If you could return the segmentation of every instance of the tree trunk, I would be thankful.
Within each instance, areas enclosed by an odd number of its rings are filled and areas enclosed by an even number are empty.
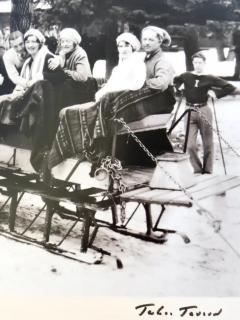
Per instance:
[[[12,4],[12,10],[10,18],[10,22],[11,32],[16,31],[14,30],[19,30],[24,33],[29,29],[31,22],[31,11],[30,0],[11,0]]]

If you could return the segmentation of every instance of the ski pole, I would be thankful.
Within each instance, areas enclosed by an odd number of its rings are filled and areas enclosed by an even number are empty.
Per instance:
[[[223,153],[222,142],[221,144],[220,134],[219,130],[217,117],[216,112],[214,99],[212,97],[212,101],[214,114],[215,121],[217,134],[220,148],[221,155],[224,171],[225,175],[227,174],[225,161]]]

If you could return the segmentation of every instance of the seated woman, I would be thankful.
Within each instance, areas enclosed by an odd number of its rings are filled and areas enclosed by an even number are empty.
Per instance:
[[[25,46],[29,56],[23,65],[21,72],[21,77],[27,80],[27,86],[17,85],[13,92],[9,95],[5,95],[1,103],[0,108],[3,110],[2,117],[9,117],[22,133],[31,137],[32,145],[31,162],[36,171],[39,169],[39,164],[42,161],[37,159],[42,151],[49,148],[55,134],[54,125],[57,118],[57,114],[55,108],[55,98],[52,83],[64,81],[65,75],[62,70],[58,69],[54,70],[50,70],[48,66],[50,60],[53,56],[44,44],[45,39],[42,33],[38,30],[34,29],[30,29],[25,33],[24,38]]]
[[[140,43],[138,39],[131,33],[125,32],[118,36],[116,40],[119,58],[118,64],[112,71],[111,76],[105,85],[96,93],[95,98],[97,102],[106,94],[112,92],[116,92],[128,90],[136,90],[141,89],[146,79],[146,67],[144,63],[145,53],[139,52],[140,48]]]
[[[60,123],[56,137],[49,155],[49,168],[53,167],[67,158],[77,154],[86,157],[86,153],[91,154],[90,160],[94,162],[95,156],[92,151],[96,145],[94,141],[99,140],[109,134],[105,131],[108,121],[114,114],[114,110],[106,110],[107,101],[111,98],[121,95],[122,92],[131,92],[135,90],[139,90],[143,86],[146,79],[146,69],[144,61],[145,54],[137,52],[140,48],[140,42],[132,33],[123,33],[116,39],[119,55],[119,64],[113,71],[112,75],[106,85],[96,93],[96,102],[69,107],[62,110],[60,114]],[[104,112],[101,111],[104,105]],[[98,143],[98,148],[101,148]]]
[[[59,89],[58,104],[59,111],[64,107],[75,104],[80,103],[84,103],[93,100],[95,93],[97,89],[97,85],[96,81],[92,77],[90,66],[88,59],[87,54],[84,49],[80,45],[81,41],[81,37],[79,33],[75,29],[71,28],[65,28],[60,32],[59,36],[59,40],[60,52],[59,50],[60,63],[66,77],[66,79],[62,85]],[[57,57],[53,65],[57,66],[59,61]]]
[[[60,115],[60,124],[51,150],[49,156],[49,168],[52,168],[65,159],[75,155],[96,163],[104,156],[109,153],[109,148],[113,130],[115,118],[123,118],[127,122],[138,121],[149,115],[160,114],[166,114],[171,112],[175,101],[170,88],[172,75],[166,76],[170,69],[161,59],[161,64],[157,69],[158,74],[155,76],[154,65],[159,61],[155,59],[151,66],[151,72],[148,71],[146,78],[146,64],[144,61],[145,54],[134,53],[140,46],[139,42],[134,35],[127,33],[123,33],[117,40],[120,61],[108,83],[96,94],[96,102],[74,106],[63,109]],[[143,135],[144,141],[151,140],[151,151],[157,154],[160,149],[168,151],[172,150],[171,146],[166,136],[166,132],[159,132],[153,137],[153,133],[150,132],[150,139],[148,135]],[[159,89],[148,85],[149,79],[154,77],[165,84]],[[135,149],[131,147],[133,149],[128,150],[127,155],[132,154],[135,161],[140,159],[135,153]],[[123,140],[123,152],[126,148],[126,142]],[[157,39],[157,47],[162,43]],[[138,60],[133,56],[139,54]],[[160,145],[163,139],[163,146]]]
[[[137,122],[143,122],[142,130],[135,134],[143,144],[150,150],[153,155],[159,155],[165,152],[172,152],[173,150],[166,133],[166,122],[170,117],[175,101],[173,90],[173,84],[174,70],[164,53],[162,47],[168,47],[171,43],[171,38],[167,31],[161,28],[154,26],[146,26],[141,33],[141,38],[142,48],[146,54],[145,62],[147,73],[146,82],[143,88],[130,96],[126,93],[125,97],[128,103],[124,103],[124,97],[120,97],[117,101],[114,101],[113,105],[120,104],[123,102],[123,107],[118,106],[118,118],[124,118],[126,122],[133,124]],[[125,137],[121,135],[117,145],[119,147],[116,153],[116,157],[126,161],[128,164],[153,165],[153,162],[134,140],[129,138],[125,135]],[[150,120],[147,125],[147,119]]]

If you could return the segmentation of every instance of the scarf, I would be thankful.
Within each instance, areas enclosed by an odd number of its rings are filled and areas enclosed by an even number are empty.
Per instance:
[[[22,70],[20,76],[27,80],[43,80],[43,71],[46,55],[50,53],[50,52],[46,46],[44,44],[37,53],[35,57],[33,58],[31,57],[27,58],[27,59],[23,65]]]

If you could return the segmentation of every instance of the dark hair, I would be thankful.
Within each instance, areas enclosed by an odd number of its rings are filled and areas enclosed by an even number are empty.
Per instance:
[[[203,60],[205,63],[206,59],[205,55],[200,52],[196,52],[198,53],[193,54],[191,58],[193,60],[195,58],[199,58]]]
[[[30,34],[25,37],[24,38],[24,42],[26,42],[29,37],[35,37],[36,38],[36,42],[40,44],[40,42],[38,38],[34,35],[32,34]]]
[[[126,46],[126,44],[131,46],[133,52],[134,51],[135,51],[133,47],[128,41],[122,40],[118,42],[117,47],[119,47],[119,44],[122,42],[126,43],[125,44]]]
[[[10,33],[9,37],[9,41],[12,41],[18,39],[20,36],[23,40],[23,33],[18,30],[16,31],[15,31],[11,33]]]

